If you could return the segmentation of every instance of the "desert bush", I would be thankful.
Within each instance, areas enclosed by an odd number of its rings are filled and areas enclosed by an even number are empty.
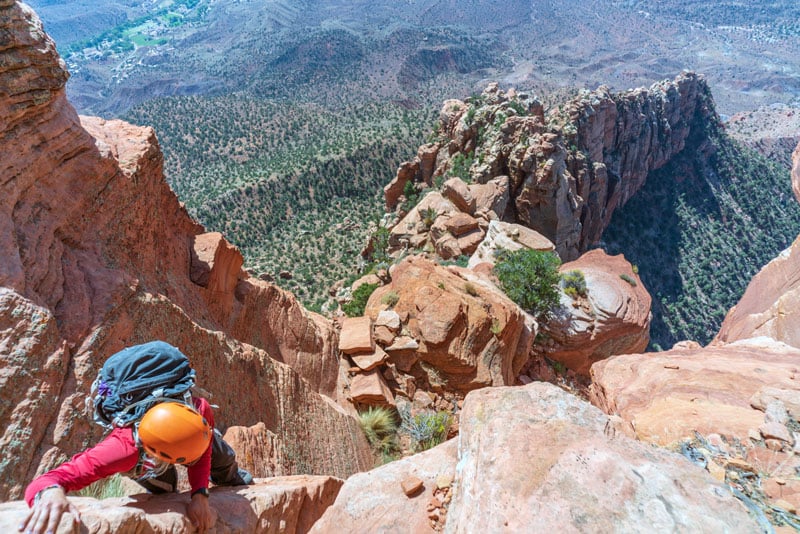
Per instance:
[[[104,499],[122,497],[126,495],[123,486],[121,475],[115,474],[113,476],[99,480],[76,492],[75,495],[83,497],[89,497],[101,500]]]
[[[574,299],[578,297],[578,296],[585,297],[587,293],[587,287],[584,275],[581,270],[572,270],[561,275],[561,283],[565,293]]]
[[[359,413],[359,423],[369,443],[376,452],[388,451],[396,447],[396,443],[395,439],[397,430],[397,423],[394,414],[389,409],[382,407],[371,407],[365,411]]]
[[[390,307],[396,305],[399,300],[399,294],[395,291],[389,291],[381,297],[380,302]]]
[[[559,304],[559,294],[558,287],[560,276],[558,269],[561,260],[553,252],[546,252],[529,249],[521,249],[516,251],[501,251],[498,256],[494,271],[505,293],[516,303],[521,307],[538,317],[543,318]]]
[[[619,275],[620,278],[630,284],[631,286],[635,287],[637,284],[635,280],[630,276],[624,273]]]
[[[412,438],[414,450],[418,452],[429,449],[445,441],[453,417],[448,412],[442,411],[437,412],[429,411],[424,411],[412,416],[409,408],[407,404],[406,406],[398,410],[400,414],[402,422],[399,430]]]
[[[466,293],[470,295],[470,296],[477,297],[479,293],[477,288],[474,284],[470,282],[466,282],[464,285],[464,289]]]
[[[342,304],[342,311],[349,317],[357,317],[363,315],[368,299],[378,286],[378,284],[372,284],[366,283],[361,285],[355,290],[353,292],[351,300],[349,302]]]

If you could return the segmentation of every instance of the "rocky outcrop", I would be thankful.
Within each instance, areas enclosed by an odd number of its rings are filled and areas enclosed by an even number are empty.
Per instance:
[[[679,455],[634,441],[616,431],[613,421],[592,406],[550,384],[536,383],[521,387],[488,388],[472,392],[465,398],[456,458],[453,443],[445,443],[430,451],[348,478],[334,504],[314,526],[313,532],[343,531],[354,532],[429,532],[440,529],[446,532],[520,532],[583,531],[614,532],[641,531],[753,532],[759,529],[744,507],[727,489],[708,474]],[[408,497],[403,491],[403,481],[412,478],[422,482],[422,488]],[[452,493],[445,492],[434,494],[441,487],[452,487]]]
[[[387,338],[388,364],[394,368],[392,379],[397,384],[414,383],[416,388],[434,391],[466,392],[481,387],[514,384],[520,368],[526,361],[536,329],[535,322],[490,282],[468,269],[441,266],[420,256],[409,256],[391,269],[391,282],[377,289],[368,300],[365,314],[376,321],[380,312],[389,308],[397,314],[401,324],[399,328],[413,344],[413,349],[406,350],[394,345],[402,336]],[[402,391],[409,398],[413,398],[414,391]]]
[[[255,485],[244,487],[228,487],[212,488],[208,502],[216,513],[212,532],[250,534],[269,532],[294,533],[306,533],[335,500],[343,481],[332,477],[295,476],[256,481]],[[91,498],[70,498],[80,511],[84,531],[100,534],[111,534],[125,532],[187,532],[194,531],[185,513],[189,498],[187,494],[152,495],[144,493],[128,497],[99,500]],[[15,532],[29,508],[23,501],[0,504],[0,532]],[[64,514],[58,532],[73,532],[71,514]]]
[[[704,435],[714,433],[748,443],[752,431],[758,437],[760,428],[765,422],[765,402],[756,400],[773,390],[798,393],[800,389],[800,350],[764,337],[704,348],[678,348],[658,353],[620,355],[592,365],[592,402],[608,414],[620,416],[639,440],[666,445],[694,436],[694,431]]]
[[[7,155],[0,162],[0,323],[3,327],[0,343],[0,398],[0,447],[9,454],[0,467],[0,500],[18,496],[28,479],[101,438],[101,428],[90,425],[83,403],[96,372],[108,356],[126,346],[160,338],[181,348],[189,357],[203,387],[214,394],[219,426],[264,424],[289,448],[285,473],[308,472],[345,477],[372,464],[370,451],[357,422],[320,395],[336,395],[339,372],[336,333],[330,322],[303,309],[293,296],[265,282],[251,279],[241,269],[241,254],[220,236],[208,233],[190,218],[163,178],[161,153],[152,129],[77,115],[65,98],[64,85],[67,75],[53,45],[30,8],[21,3],[5,1],[0,4],[4,35],[0,68],[0,152]]]
[[[766,336],[800,349],[800,238],[786,250],[761,269],[753,278],[738,303],[730,309],[715,339],[718,342],[729,342],[761,336]]]
[[[586,287],[586,296],[576,294],[572,296],[562,292],[561,309],[548,321],[542,324],[541,331],[545,339],[537,345],[537,351],[554,361],[560,362],[577,373],[587,375],[592,364],[613,355],[643,352],[648,345],[651,314],[651,298],[631,265],[622,255],[610,256],[598,248],[583,255],[577,260],[563,264],[559,269],[562,274],[577,271],[583,275]]]
[[[455,477],[457,458],[457,440],[453,439],[435,448],[385,465],[367,472],[354,475],[345,482],[334,505],[330,507],[313,527],[311,532],[322,534],[332,532],[376,533],[411,532],[420,534],[441,531],[441,525],[446,521],[447,498],[439,499],[437,490],[447,490],[451,488]],[[422,486],[410,495],[404,493],[403,483],[412,479]]]
[[[424,247],[429,241],[440,255],[458,253],[457,247],[440,245],[431,227],[428,237],[418,215],[399,204],[410,184],[419,191],[456,175],[476,183],[469,187],[472,199],[481,196],[472,188],[494,182],[508,201],[489,204],[476,201],[475,213],[478,220],[496,218],[526,225],[550,239],[563,260],[573,260],[598,241],[617,207],[621,206],[642,187],[649,172],[662,166],[683,149],[693,127],[699,121],[717,120],[705,81],[694,73],[683,73],[672,80],[614,95],[604,86],[592,92],[586,91],[572,101],[544,113],[541,103],[525,94],[505,93],[492,83],[479,98],[466,102],[447,100],[440,114],[439,141],[421,148],[415,160],[401,166],[395,179],[386,188],[386,204],[390,211],[400,206],[400,216],[393,227],[392,250]],[[452,203],[452,209],[440,210],[439,215],[449,216],[455,208],[465,211],[467,207]],[[422,163],[432,160],[431,154],[436,154],[434,167]]]

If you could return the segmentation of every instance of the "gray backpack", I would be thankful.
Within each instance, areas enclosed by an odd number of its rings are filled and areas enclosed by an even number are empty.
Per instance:
[[[188,358],[177,348],[162,341],[153,341],[148,343],[129,347],[113,355],[105,362],[92,386],[92,398],[94,406],[94,421],[107,429],[130,426],[138,422],[149,408],[159,402],[167,400],[178,400],[191,405],[191,389],[195,382],[195,371],[191,368]]]

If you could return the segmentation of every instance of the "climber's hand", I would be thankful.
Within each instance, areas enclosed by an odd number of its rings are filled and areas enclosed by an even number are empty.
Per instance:
[[[54,487],[43,490],[22,523],[19,526],[18,530],[27,534],[54,534],[57,530],[62,516],[66,511],[72,514],[76,525],[80,524],[80,512],[67,498],[63,488]]]
[[[212,527],[215,520],[210,506],[208,497],[199,493],[191,497],[191,500],[187,508],[187,514],[192,524],[197,530],[198,533],[204,533],[208,529]]]

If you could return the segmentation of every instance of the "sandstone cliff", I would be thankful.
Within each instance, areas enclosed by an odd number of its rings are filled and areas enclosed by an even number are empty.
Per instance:
[[[336,334],[331,323],[304,310],[292,296],[269,284],[246,277],[240,253],[219,235],[209,235],[191,219],[163,179],[161,154],[152,129],[77,115],[65,98],[66,70],[35,14],[23,3],[1,0],[0,11],[3,33],[0,69],[0,152],[9,156],[0,160],[0,328],[4,333],[0,343],[1,429],[0,498],[15,497],[33,475],[99,439],[100,429],[91,425],[82,404],[99,367],[109,355],[127,345],[160,338],[183,349],[197,369],[201,386],[215,394],[212,402],[220,405],[218,420],[221,425],[266,423],[288,449],[286,472],[325,473],[344,477],[371,465],[369,449],[356,421],[319,394],[335,395],[339,371]]]
[[[445,223],[456,211],[465,212],[476,220],[472,229],[485,233],[489,219],[497,218],[530,226],[553,242],[562,260],[572,260],[600,239],[614,212],[642,187],[649,172],[662,166],[683,149],[696,121],[718,121],[703,77],[684,72],[672,81],[613,95],[606,87],[581,93],[577,98],[546,113],[540,103],[526,94],[501,91],[494,83],[479,97],[467,101],[447,100],[442,107],[437,141],[421,147],[415,159],[400,166],[396,178],[385,187],[386,208],[398,214],[389,249],[422,248],[428,243],[444,258],[462,253],[471,254],[470,243],[481,241],[475,235],[468,243]],[[406,201],[426,188],[442,189],[443,198],[413,209]],[[474,184],[454,189],[456,194],[446,194],[454,188],[441,183],[454,176]],[[470,203],[470,197],[484,200]],[[494,192],[485,191],[490,185]]]

